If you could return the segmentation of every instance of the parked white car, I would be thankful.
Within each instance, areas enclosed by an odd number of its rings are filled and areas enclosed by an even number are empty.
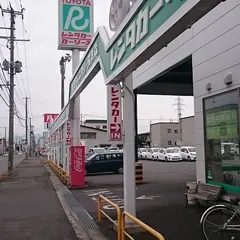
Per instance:
[[[166,149],[167,155],[168,160],[166,161],[182,161],[182,158],[180,152],[180,148],[178,147],[170,147],[172,148],[168,148]]]
[[[120,149],[117,147],[109,147],[107,150],[107,152],[118,152]]]
[[[196,151],[195,147],[188,146],[184,146],[180,148],[180,152],[182,160],[193,161],[197,160],[196,159]]]
[[[237,156],[239,155],[239,144],[234,144],[231,148],[231,154]]]
[[[178,148],[173,147],[171,148],[164,149],[164,148],[159,149],[158,153],[156,155],[156,157],[155,155],[157,161],[166,161],[164,162],[173,161],[180,161],[182,160],[181,156],[179,152],[180,149]]]
[[[22,151],[19,151],[18,154],[20,156],[22,156],[23,155]]]
[[[2,156],[7,157],[8,157],[8,153],[6,153]]]
[[[144,159],[146,155],[147,148],[139,148],[138,151],[138,159]]]
[[[146,152],[145,159],[154,160],[155,158],[155,154],[157,154],[157,153],[159,149],[160,148],[149,148]]]

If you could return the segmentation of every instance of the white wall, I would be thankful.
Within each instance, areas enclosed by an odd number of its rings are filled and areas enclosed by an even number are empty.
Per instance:
[[[182,118],[182,145],[187,146],[195,146],[196,142],[195,129],[195,121],[194,116],[190,116],[192,117],[188,117]]]
[[[172,123],[168,122],[170,123],[159,123],[151,124],[150,127],[150,146],[153,147],[161,147],[168,148],[166,147],[176,146],[176,144],[179,140],[180,139],[179,128],[179,123]],[[171,129],[171,133],[168,133],[168,129]],[[171,141],[171,145],[168,144],[168,141]],[[177,130],[177,133],[175,133],[175,130]]]
[[[204,145],[203,126],[202,99],[205,97],[235,88],[240,86],[240,0],[229,0],[220,4],[191,27],[183,33],[134,72],[134,89],[135,89],[149,82],[156,76],[162,73],[192,54],[193,66],[193,81],[195,105],[196,144],[197,158],[197,180],[205,181],[205,168]],[[233,78],[233,85],[227,89],[224,83],[224,76],[231,71]],[[208,93],[205,86],[209,81],[212,85],[212,92]]]
[[[196,137],[197,166],[197,180],[205,181],[205,164],[203,118],[203,105],[202,107],[203,98],[223,92],[240,86],[240,17],[240,0],[231,0],[221,4],[210,12],[205,18],[193,25],[193,53],[192,57],[193,61],[193,73],[194,89],[195,111]],[[232,86],[227,88],[223,81],[227,73],[232,73],[233,78],[233,82]],[[212,89],[209,94],[205,87],[207,83],[212,83]]]
[[[92,128],[88,128],[88,127],[81,126],[80,129],[80,131],[81,133],[86,132],[96,132],[96,139],[82,139],[80,140],[84,140],[85,144],[87,148],[86,151],[90,150],[88,149],[93,147],[98,146],[101,144],[111,144],[111,146],[117,146],[117,144],[122,144],[122,142],[114,141],[108,141],[107,131],[100,130]]]

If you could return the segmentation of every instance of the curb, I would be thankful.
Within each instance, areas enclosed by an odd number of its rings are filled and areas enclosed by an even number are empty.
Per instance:
[[[78,239],[81,240],[108,240],[102,234],[98,226],[89,214],[75,198],[69,190],[59,179],[51,169],[49,166],[45,165],[44,166],[50,174],[50,180],[55,190],[59,200],[66,215],[75,232]]]

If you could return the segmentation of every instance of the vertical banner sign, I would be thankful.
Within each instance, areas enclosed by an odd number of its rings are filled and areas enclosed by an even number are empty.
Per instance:
[[[47,113],[45,114],[44,115],[44,129],[49,129],[50,125],[58,115],[58,114]]]
[[[122,139],[122,128],[121,99],[121,89],[120,85],[108,85],[107,88],[107,102],[108,110],[107,108],[108,114],[108,118],[107,120],[108,124],[107,128],[108,132],[108,139],[112,141],[121,141]]]
[[[59,45],[58,49],[63,50],[79,49],[80,50],[85,51],[90,44],[93,36],[94,31],[93,22],[93,0],[59,0]]]
[[[71,145],[72,141],[71,132],[71,121],[67,121],[66,124],[66,145]]]
[[[83,146],[71,146],[70,159],[70,181],[71,187],[85,186],[85,147]]]

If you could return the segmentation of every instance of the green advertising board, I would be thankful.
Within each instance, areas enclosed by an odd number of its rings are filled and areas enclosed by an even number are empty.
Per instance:
[[[209,139],[217,139],[234,138],[238,136],[237,125],[237,113],[238,115],[237,109],[229,110],[223,110],[219,109],[217,112],[211,113],[206,113],[206,138]],[[217,110],[212,110],[215,111]]]
[[[64,50],[69,50],[74,49],[85,50],[90,44],[93,37],[93,0],[83,0],[85,1],[77,0],[59,0],[59,49]]]
[[[92,50],[97,44],[99,59],[105,78],[111,77],[112,74],[121,68],[124,64],[128,64],[129,61],[133,61],[133,56],[137,56],[140,52],[141,48],[148,40],[157,30],[163,24],[180,8],[189,0],[174,1],[144,0],[139,4],[139,7],[133,16],[120,32],[111,39],[108,46],[105,45],[105,41],[102,39],[100,34],[96,33],[95,38],[94,38],[90,47],[85,54],[86,58],[84,58],[79,67],[78,71],[81,71],[82,67],[85,63],[84,62],[88,60]],[[76,73],[73,78],[70,84],[70,94],[69,98],[71,99],[76,91],[76,87],[80,87],[83,79],[83,74]],[[75,85],[77,81],[80,85]],[[84,72],[87,74],[87,71]],[[82,76],[80,79],[79,76]]]
[[[82,48],[86,51],[70,83],[69,90],[69,104],[84,89],[101,68],[102,69],[106,84],[115,83],[125,78],[155,54],[166,46],[194,23],[210,11],[222,1],[217,0],[207,3],[202,0],[197,1],[185,0],[146,0],[136,1],[129,13],[125,18],[114,36],[110,39],[105,28],[99,27],[94,37],[90,36],[88,24],[90,18],[90,32],[93,33],[93,0],[59,0],[60,12],[60,17],[59,21],[60,25],[59,38],[69,36],[75,36],[80,33],[89,37],[88,41]],[[82,46],[71,45],[71,41],[63,46],[60,40],[59,49],[66,50],[80,48]],[[88,12],[86,7],[90,7]],[[74,30],[82,30],[79,32]]]
[[[62,19],[62,23],[63,29],[67,31],[78,32],[80,31],[86,33],[90,33],[90,20],[91,22],[90,15],[90,6],[77,6],[70,4],[63,4],[62,7],[62,15],[63,15]]]

